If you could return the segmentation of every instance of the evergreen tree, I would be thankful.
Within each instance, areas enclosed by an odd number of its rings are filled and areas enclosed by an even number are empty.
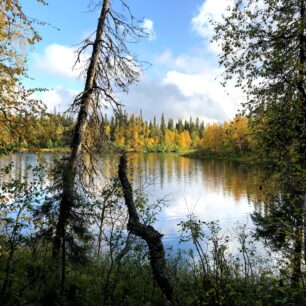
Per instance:
[[[179,119],[176,125],[176,128],[180,134],[181,133],[184,131],[184,126],[182,120],[183,119]]]
[[[167,126],[168,130],[173,131],[174,131],[174,124],[173,119],[169,119],[168,121],[168,125]]]
[[[195,127],[198,134],[199,134],[200,126],[200,121],[198,117],[196,119]]]
[[[190,115],[189,126],[189,131],[191,135],[194,131],[196,131],[195,123],[194,123],[192,118]]]
[[[164,135],[166,128],[166,124],[163,112],[161,118],[161,120],[160,129],[163,135]]]
[[[184,126],[184,130],[186,130],[190,131],[190,125],[188,121],[186,120],[185,119]]]

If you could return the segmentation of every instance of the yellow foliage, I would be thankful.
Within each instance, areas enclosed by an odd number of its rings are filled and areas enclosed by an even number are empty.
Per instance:
[[[202,141],[202,145],[204,149],[208,149],[213,151],[217,151],[221,149],[223,143],[223,139],[224,131],[223,126],[219,123],[211,123],[213,124],[208,124],[205,128],[204,136]]]
[[[181,148],[186,148],[191,146],[192,144],[192,140],[190,136],[189,131],[186,130],[182,132],[183,133],[178,134],[177,141],[178,146],[183,147]]]
[[[166,129],[164,137],[164,144],[167,145],[175,145],[175,132],[173,131],[169,131],[171,130]]]
[[[109,138],[110,134],[111,128],[109,124],[108,123],[105,127],[105,133]]]
[[[148,146],[152,146],[156,143],[155,142],[154,138],[148,138],[146,142],[146,145]]]

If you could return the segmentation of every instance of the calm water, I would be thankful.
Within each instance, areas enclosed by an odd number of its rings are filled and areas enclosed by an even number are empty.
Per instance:
[[[253,227],[250,215],[257,208],[253,201],[258,195],[259,189],[256,180],[256,172],[251,168],[243,167],[231,162],[198,160],[186,158],[173,154],[134,154],[131,159],[131,168],[134,180],[134,187],[143,186],[148,194],[151,203],[164,198],[167,204],[158,215],[158,220],[155,227],[164,234],[164,241],[169,246],[177,247],[179,239],[179,230],[178,223],[186,219],[188,214],[193,213],[200,219],[204,221],[213,221],[218,220],[224,233],[231,234],[238,221],[241,224],[247,224],[248,228]],[[31,154],[16,154],[0,159],[0,167],[12,162],[16,165],[9,176],[2,177],[1,182],[13,177],[31,180],[31,175],[27,170],[27,165],[36,165],[36,156]],[[115,172],[118,161],[115,157],[106,159],[102,162],[105,169],[105,176],[110,177]],[[55,157],[53,154],[46,154],[45,158],[48,163],[52,164]]]

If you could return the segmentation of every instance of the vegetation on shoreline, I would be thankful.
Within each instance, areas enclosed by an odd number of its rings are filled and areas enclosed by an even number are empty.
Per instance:
[[[104,117],[100,129],[103,133],[109,149],[114,148],[123,149],[130,152],[174,152],[182,154],[197,151],[203,153],[203,157],[209,156],[219,158],[231,158],[244,155],[250,153],[252,145],[252,141],[248,124],[247,117],[237,116],[231,121],[226,121],[223,123],[211,123],[205,124],[198,119],[194,120],[192,118],[184,121],[180,119],[176,122],[172,119],[165,120],[163,114],[159,123],[155,118],[151,121],[144,120],[141,115],[139,116],[124,114],[124,117],[120,119]],[[66,151],[71,140],[71,132],[75,124],[74,120],[64,115],[48,113],[36,119],[33,123],[35,127],[28,137],[32,140],[29,143],[9,133],[5,133],[5,129],[0,136],[0,141],[13,148],[18,151],[25,152],[33,147],[41,149],[46,152]],[[97,131],[90,131],[94,133]]]

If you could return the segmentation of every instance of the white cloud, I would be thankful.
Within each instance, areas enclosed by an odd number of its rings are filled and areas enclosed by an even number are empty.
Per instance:
[[[204,55],[204,49],[199,56],[188,54],[180,54],[174,57],[173,51],[168,48],[163,52],[156,57],[155,60],[156,63],[164,66],[170,69],[174,69],[179,70],[183,72],[190,73],[197,73],[203,69],[208,66],[212,66],[211,59],[206,58]]]
[[[225,89],[220,83],[222,72],[217,60],[217,55],[220,51],[219,46],[210,42],[210,39],[213,33],[213,27],[209,20],[221,21],[222,17],[227,14],[227,8],[233,5],[234,0],[205,0],[199,9],[198,14],[191,21],[192,28],[203,40],[203,44],[201,50],[197,50],[191,51],[181,54],[175,56],[171,49],[167,49],[156,57],[156,63],[168,69],[163,79],[164,90],[172,88],[171,93],[169,90],[169,98],[161,99],[161,107],[157,102],[152,107],[165,109],[171,100],[177,100],[171,110],[175,110],[177,116],[182,117],[188,115],[203,117],[207,121],[222,121],[232,118],[237,112],[244,96],[241,91],[234,86],[234,81],[228,84]],[[173,87],[177,90],[180,95],[173,96]],[[169,116],[172,111],[169,110]]]
[[[122,100],[128,113],[139,113],[141,109],[146,119],[151,119],[155,115],[159,118],[163,112],[167,118],[172,118],[176,120],[179,118],[187,119],[191,116],[194,118],[198,117],[206,122],[211,121],[221,121],[229,118],[228,116],[220,104],[218,103],[209,96],[202,92],[183,92],[179,82],[161,81],[156,80],[144,79],[139,85],[132,88],[127,96],[122,97]]]
[[[191,21],[193,31],[205,39],[211,39],[213,32],[213,26],[211,23],[211,21],[221,22],[223,16],[226,16],[228,13],[228,8],[232,8],[234,4],[234,0],[205,0],[199,9],[199,12]],[[220,53],[221,49],[218,43],[213,42],[208,45],[209,48],[216,53]]]
[[[162,112],[168,117],[176,119],[181,118],[198,117],[206,121],[222,121],[232,118],[237,111],[240,104],[243,100],[241,92],[231,84],[225,89],[220,84],[220,76],[222,71],[218,65],[216,54],[217,50],[208,40],[213,31],[208,18],[219,19],[225,11],[227,6],[234,0],[206,0],[199,9],[198,15],[193,18],[191,22],[193,30],[204,39],[200,50],[195,50],[176,55],[171,49],[167,49],[155,58],[155,63],[158,70],[166,72],[157,80],[145,78],[136,86],[130,89],[130,94],[122,97],[122,101],[129,113],[139,113],[140,108],[147,119],[152,119],[153,115],[160,116]],[[47,47],[42,54],[35,54],[35,60],[36,66],[43,71],[68,78],[74,78],[80,73],[72,70],[75,59],[75,54],[73,48],[57,44],[52,44]],[[66,109],[77,92],[59,86],[53,90],[43,94],[43,100],[51,110],[61,104],[61,110]],[[156,38],[153,20],[145,19],[143,23],[143,27],[151,40]]]
[[[197,103],[199,111],[204,114],[208,121],[221,120],[232,118],[238,110],[238,107],[242,101],[240,91],[233,86],[229,86],[228,88],[224,88],[214,77],[214,70],[210,73],[196,74],[181,73],[176,71],[169,71],[164,81],[167,84],[172,84],[177,86],[184,96],[188,97],[191,103]],[[230,95],[228,94],[230,89]]]
[[[213,29],[211,23],[210,25],[210,20],[216,21],[220,21],[223,15],[225,15],[228,7],[232,7],[234,0],[206,0],[200,7],[198,15],[193,18],[191,22],[192,24],[192,28],[196,33],[205,38],[210,38]]]
[[[237,112],[240,105],[243,100],[243,96],[240,90],[231,83],[225,88],[220,84],[222,69],[219,67],[214,53],[207,53],[207,50],[197,50],[197,54],[180,54],[176,57],[171,50],[169,48],[156,57],[156,64],[165,66],[167,70],[161,81],[164,91],[169,91],[168,96],[164,92],[164,97],[160,97],[160,89],[156,89],[156,94],[158,98],[152,106],[152,114],[156,109],[159,114],[162,109],[169,117],[174,112],[176,117],[182,117],[187,118],[190,114],[194,117],[200,117],[206,121],[221,121],[231,119]],[[167,108],[168,104],[172,106]],[[145,101],[144,97],[141,101]]]
[[[58,44],[52,44],[47,46],[42,54],[34,53],[33,56],[34,64],[35,68],[45,73],[49,73],[58,76],[63,76],[69,78],[77,78],[80,74],[80,69],[84,63],[85,57],[84,55],[81,59],[81,63],[74,68],[73,69],[76,59],[76,53],[74,48]]]
[[[62,112],[66,111],[73,101],[74,97],[78,94],[78,91],[73,89],[67,89],[60,86],[56,87],[56,88],[42,93],[39,98],[44,102],[47,107],[48,111],[53,111],[55,108],[57,112],[58,111]]]
[[[154,22],[152,20],[148,19],[145,18],[142,25],[143,30],[148,34],[148,39],[151,40],[155,40],[156,38],[156,33],[154,29]]]

